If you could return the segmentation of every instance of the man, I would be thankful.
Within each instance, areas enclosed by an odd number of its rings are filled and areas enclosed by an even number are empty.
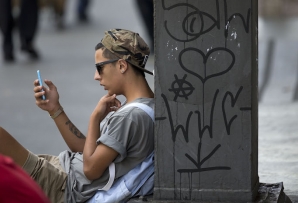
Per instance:
[[[90,3],[90,1],[88,0],[78,0],[77,5],[77,12],[76,10],[78,19],[81,22],[88,22],[89,20],[88,14],[88,10]]]
[[[38,156],[31,153],[21,145],[4,129],[0,127],[0,153],[9,156],[33,177],[39,184],[53,203],[63,202],[63,196],[67,197],[65,202],[85,202],[90,198],[100,189],[109,189],[113,180],[123,176],[149,156],[152,152],[154,147],[153,128],[153,121],[147,113],[138,107],[121,105],[116,95],[125,95],[127,104],[138,103],[144,104],[152,108],[154,107],[154,95],[145,78],[144,72],[153,74],[144,68],[150,52],[148,46],[138,34],[131,31],[120,29],[114,29],[106,32],[104,37],[96,47],[95,57],[96,69],[94,79],[99,81],[108,93],[101,98],[90,117],[88,130],[86,138],[70,121],[59,102],[59,95],[55,86],[51,81],[45,80],[48,88],[39,86],[38,80],[34,81],[34,88],[36,103],[40,108],[48,112],[56,124],[60,132],[71,151],[64,151],[57,157],[48,155]],[[46,96],[46,100],[41,99],[42,94]]]
[[[153,0],[135,0],[135,2],[139,12],[139,14],[143,20],[144,24],[145,24],[146,30],[149,35],[150,39],[150,43],[151,53],[152,53],[154,46],[154,7]]]
[[[12,0],[0,0],[0,29],[3,35],[2,42],[3,58],[5,62],[13,62],[15,59],[14,55],[13,38],[13,29],[17,20],[17,27],[19,28],[20,41],[21,45],[21,51],[27,53],[31,59],[38,59],[39,55],[34,46],[34,41],[38,25],[38,0],[21,0],[19,5],[20,9],[20,13],[16,21],[13,17],[13,9]]]

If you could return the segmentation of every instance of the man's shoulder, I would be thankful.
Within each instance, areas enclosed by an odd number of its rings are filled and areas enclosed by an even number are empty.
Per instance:
[[[126,104],[122,107],[116,112],[111,116],[114,117],[123,117],[127,118],[142,117],[147,114],[146,111],[152,111],[154,114],[154,98],[139,98],[130,103]],[[145,108],[142,106],[145,106]],[[146,109],[149,109],[150,110],[147,110]],[[150,107],[148,108],[147,108],[146,107]]]

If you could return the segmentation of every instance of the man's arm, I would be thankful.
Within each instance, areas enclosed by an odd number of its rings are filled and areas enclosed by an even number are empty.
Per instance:
[[[65,113],[66,112],[62,112],[60,115],[53,119],[58,128],[61,134],[69,148],[74,152],[83,152],[85,141],[85,137],[76,127],[70,120]],[[36,103],[37,106],[46,111],[51,115],[54,115],[58,110],[61,106],[59,102],[59,95],[56,87],[51,81],[47,80],[43,81],[47,84],[48,88],[39,86],[38,80],[34,80],[34,88]],[[46,100],[41,100],[41,96],[45,94],[46,96]],[[42,87],[44,90],[44,92],[41,92]]]
[[[59,116],[54,119],[53,119],[60,133],[71,151],[76,152],[83,152],[85,142],[86,138],[84,134],[80,132],[80,130],[72,123],[64,111]],[[49,111],[50,115],[52,115],[55,113],[51,114]]]
[[[84,173],[86,177],[90,180],[94,180],[101,177],[104,172],[107,168],[118,155],[118,152],[111,148],[103,144],[97,145],[96,141],[100,136],[100,126],[99,124],[111,110],[116,110],[112,107],[119,108],[121,103],[116,99],[116,95],[111,95],[113,96],[105,95],[99,102],[92,114],[91,113],[88,129],[88,133],[83,153],[83,161]]]

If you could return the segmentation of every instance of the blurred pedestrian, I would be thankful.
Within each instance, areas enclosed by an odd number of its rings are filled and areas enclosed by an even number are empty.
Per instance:
[[[65,12],[66,0],[51,0],[50,3],[50,4],[53,9],[55,17],[56,27],[59,29],[63,29],[64,27],[64,18]]]
[[[21,46],[21,50],[29,55],[32,59],[38,59],[39,55],[35,49],[33,45],[34,39],[36,33],[38,21],[38,0],[20,0],[20,13],[16,20],[13,15],[13,9],[12,0],[0,0],[0,26],[3,36],[2,46],[3,52],[3,57],[5,62],[14,61],[15,57],[14,56],[13,33],[13,29],[16,25],[19,29],[20,40]]]
[[[67,1],[65,0],[51,0],[47,3],[49,4],[48,6],[52,7],[55,15],[55,19],[56,25],[58,29],[62,29],[66,26],[64,25],[65,17],[65,13]],[[90,2],[90,0],[77,0],[76,8],[75,13],[77,14],[75,14],[79,22],[87,22],[89,21],[88,10]]]
[[[3,203],[51,203],[47,198],[38,184],[34,182],[34,181],[20,166],[16,165],[12,159],[1,154],[0,155],[0,202]]]
[[[77,7],[77,12],[78,20],[81,22],[85,22],[89,21],[88,13],[88,9],[90,2],[90,0],[78,0]]]
[[[146,27],[146,30],[151,40],[150,47],[151,52],[154,52],[154,14],[154,7],[153,0],[135,0],[136,4],[138,8],[139,13],[141,16]]]

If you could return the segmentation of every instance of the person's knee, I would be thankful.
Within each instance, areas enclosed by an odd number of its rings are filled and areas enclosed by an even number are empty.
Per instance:
[[[5,129],[0,126],[0,143],[2,139],[3,141],[3,138],[5,133]]]
[[[0,125],[0,135],[3,134],[4,130],[5,132],[4,127],[3,129]]]
[[[0,138],[4,136],[6,136],[4,135],[8,133],[7,132],[4,128],[0,126]]]

